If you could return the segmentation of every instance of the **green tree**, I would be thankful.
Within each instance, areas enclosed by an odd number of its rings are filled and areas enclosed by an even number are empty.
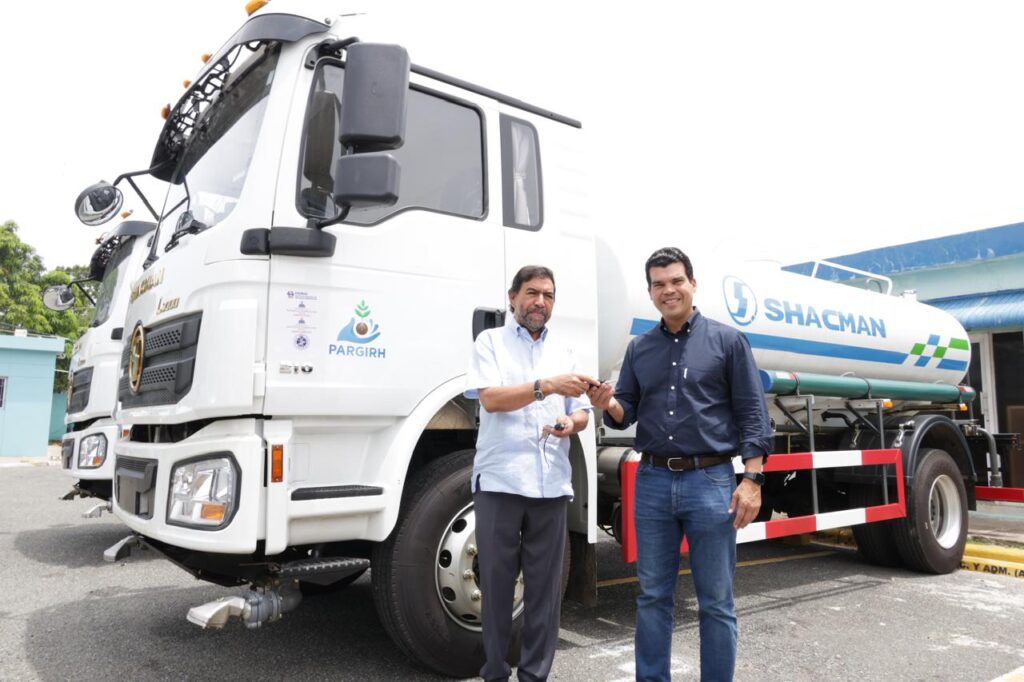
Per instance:
[[[65,352],[58,360],[58,370],[56,374],[54,391],[64,391],[67,386],[67,372],[73,345],[86,329],[92,315],[91,305],[79,289],[75,288],[75,306],[66,311],[53,311],[46,308],[42,301],[42,291],[49,286],[68,283],[87,276],[88,266],[64,266],[47,272],[34,248],[20,239],[15,221],[7,221],[0,225],[0,329],[7,331],[22,328],[35,333],[57,335],[66,338]]]
[[[50,326],[39,292],[38,284],[44,273],[42,261],[31,246],[21,241],[17,234],[18,226],[12,221],[8,221],[0,225],[0,320],[6,327],[19,327],[50,334]]]

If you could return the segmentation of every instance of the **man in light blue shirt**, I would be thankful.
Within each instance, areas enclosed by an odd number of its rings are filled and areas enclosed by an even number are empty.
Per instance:
[[[503,327],[482,332],[477,339],[467,379],[466,396],[480,399],[480,425],[472,479],[481,588],[483,592],[482,621],[486,661],[480,673],[485,680],[508,680],[512,670],[506,660],[512,633],[515,579],[520,566],[523,572],[525,610],[521,632],[522,648],[517,678],[523,682],[545,681],[551,668],[558,636],[567,503],[573,496],[569,455],[571,436],[587,428],[590,406],[584,392],[598,381],[578,373],[572,349],[547,328],[555,300],[554,274],[544,266],[527,266],[517,271],[508,294],[512,315]]]

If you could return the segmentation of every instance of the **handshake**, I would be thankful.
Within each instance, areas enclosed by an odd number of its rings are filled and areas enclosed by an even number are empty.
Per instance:
[[[583,393],[587,395],[594,407],[601,409],[607,409],[610,401],[614,394],[614,388],[610,383],[600,381],[586,375],[575,373],[552,376],[541,380],[541,390],[546,395],[556,394],[568,397],[580,397]]]

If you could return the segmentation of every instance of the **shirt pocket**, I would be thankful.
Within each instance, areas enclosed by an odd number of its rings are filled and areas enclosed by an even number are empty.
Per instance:
[[[732,410],[723,408],[723,404],[728,409],[730,398],[730,392],[722,367],[708,367],[692,366],[687,368],[687,376],[684,382],[684,391],[685,401],[682,408],[690,411],[687,417],[689,424],[700,430],[701,437],[706,441],[721,442],[730,440],[731,426],[726,420]]]
[[[694,390],[703,395],[716,394],[722,392],[725,387],[725,378],[722,366],[712,366],[690,365],[683,369],[683,382],[690,390]]]

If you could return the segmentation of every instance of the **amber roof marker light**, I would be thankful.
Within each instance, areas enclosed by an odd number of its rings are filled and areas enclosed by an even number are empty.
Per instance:
[[[269,0],[251,0],[245,4],[245,9],[247,13],[250,16],[254,13],[268,4]]]

